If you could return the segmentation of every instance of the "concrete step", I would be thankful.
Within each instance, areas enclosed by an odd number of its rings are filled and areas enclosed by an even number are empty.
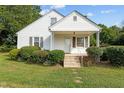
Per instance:
[[[63,58],[66,59],[70,59],[75,60],[79,60],[81,58]]]
[[[80,64],[80,60],[68,60],[70,59],[66,60],[68,59],[64,60],[64,62],[74,62],[78,63],[79,62]]]
[[[80,66],[80,64],[64,64],[64,66]]]
[[[80,60],[80,55],[70,54],[65,54],[64,61],[64,67],[81,67]]]
[[[81,65],[64,65],[64,67],[81,67]]]

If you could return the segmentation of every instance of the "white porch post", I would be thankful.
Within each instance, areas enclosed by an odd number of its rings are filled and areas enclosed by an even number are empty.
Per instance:
[[[50,50],[53,50],[54,48],[54,32],[51,32],[51,36],[50,43]]]
[[[51,31],[50,42],[50,50],[52,50],[52,33]]]
[[[90,36],[88,36],[88,47],[90,47]]]
[[[52,50],[54,50],[54,32],[52,32]]]
[[[97,32],[96,35],[96,46],[99,47],[99,41],[100,37],[99,39],[99,33],[101,32]]]

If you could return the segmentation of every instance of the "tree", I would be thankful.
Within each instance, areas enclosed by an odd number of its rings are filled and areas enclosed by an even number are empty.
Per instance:
[[[13,44],[12,45],[16,44],[16,40],[15,42],[16,37],[15,33],[20,30],[24,27],[31,23],[40,17],[39,11],[40,13],[40,6],[23,6],[25,5],[21,6],[12,6],[8,5],[10,6],[0,6],[0,45],[5,44],[9,45]]]
[[[122,26],[121,31],[123,34],[124,32],[124,21],[122,21],[121,26]]]
[[[92,46],[96,46],[96,34],[94,34],[90,36],[90,45]]]
[[[102,24],[99,24],[99,25],[102,29],[101,34],[100,32],[100,37],[101,45],[112,44],[113,44],[113,43],[119,35],[120,28],[115,25],[110,27],[108,27]]]
[[[119,45],[124,45],[124,33],[121,33],[116,40],[114,44]]]

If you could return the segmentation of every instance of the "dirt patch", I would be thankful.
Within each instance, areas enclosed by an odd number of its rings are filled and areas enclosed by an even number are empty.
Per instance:
[[[73,82],[77,83],[81,83],[81,80],[78,80],[78,79]]]

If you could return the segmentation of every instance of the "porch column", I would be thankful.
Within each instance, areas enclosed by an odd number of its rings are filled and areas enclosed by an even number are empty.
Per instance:
[[[96,46],[99,47],[99,33],[101,32],[97,32],[96,35]]]
[[[51,32],[51,36],[50,43],[50,50],[53,50],[54,48],[54,32]]]
[[[88,36],[88,47],[90,47],[90,36]]]
[[[52,33],[51,31],[50,42],[50,50],[52,50]]]
[[[52,32],[52,50],[54,50],[54,32]]]

